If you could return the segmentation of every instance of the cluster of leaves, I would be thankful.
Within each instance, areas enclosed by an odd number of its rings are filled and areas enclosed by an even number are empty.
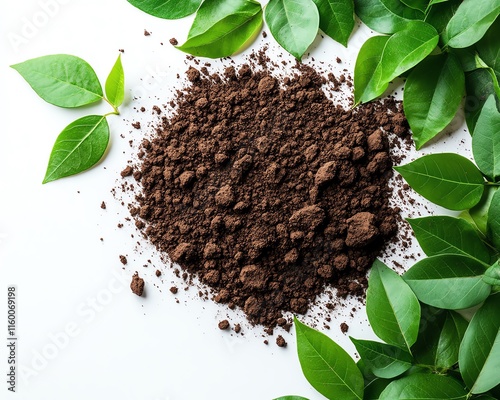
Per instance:
[[[61,54],[44,56],[26,61],[12,66],[30,85],[41,98],[49,103],[62,108],[78,108],[105,100],[113,108],[113,112],[103,115],[91,115],[80,118],[65,127],[56,140],[51,153],[43,183],[47,183],[65,177],[70,176],[89,169],[100,161],[107,149],[110,135],[109,126],[106,118],[110,115],[119,115],[118,107],[124,102],[124,73],[120,54],[105,82],[105,96],[102,87],[94,70],[86,61],[76,56]]]

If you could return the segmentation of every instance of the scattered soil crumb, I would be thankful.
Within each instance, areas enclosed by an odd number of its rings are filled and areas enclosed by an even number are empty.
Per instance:
[[[127,256],[121,255],[119,256],[120,262],[124,265],[126,265],[128,261],[126,257]]]
[[[230,324],[228,320],[223,320],[218,323],[219,330],[226,330],[230,328]]]
[[[349,328],[349,327],[347,323],[344,322],[340,324],[340,328],[342,333],[344,333],[344,334],[348,332]]]
[[[142,296],[144,292],[144,281],[143,279],[139,277],[139,276],[137,272],[133,275],[132,280],[130,286],[132,292],[138,296]]]
[[[283,348],[287,346],[287,343],[283,337],[284,336],[278,335],[276,339],[276,343],[278,347],[282,347]]]

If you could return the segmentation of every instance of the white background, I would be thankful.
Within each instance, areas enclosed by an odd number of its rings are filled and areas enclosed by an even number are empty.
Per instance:
[[[294,335],[277,330],[268,347],[264,343],[263,328],[244,326],[244,337],[220,331],[216,323],[229,315],[233,322],[245,322],[242,315],[198,298],[196,288],[186,292],[149,244],[139,237],[135,228],[126,222],[127,211],[109,191],[119,183],[119,174],[135,151],[128,144],[129,139],[138,144],[152,122],[151,105],[165,103],[180,84],[175,77],[186,70],[185,55],[169,45],[168,40],[174,36],[183,42],[191,20],[165,21],[147,15],[122,0],[1,0],[0,5],[0,87],[2,91],[2,127],[0,136],[0,308],[2,315],[0,326],[0,398],[29,400],[90,399],[152,400],[207,399],[269,399],[290,393],[321,400],[302,375],[296,354]],[[9,65],[42,55],[62,53],[77,55],[92,65],[103,83],[118,54],[118,49],[124,49],[123,60],[126,76],[127,97],[120,116],[108,118],[113,138],[106,160],[89,172],[45,185],[41,184],[52,145],[59,132],[68,124],[80,116],[111,111],[105,104],[78,110],[59,109],[42,101]],[[8,285],[16,285],[18,305],[18,377],[16,394],[7,393],[6,311]],[[368,28],[358,28],[347,50],[327,39],[317,41],[311,50],[315,59],[333,63],[339,55],[350,72],[360,46],[370,34]],[[328,335],[353,352],[348,337],[340,332],[339,323],[346,321],[350,327],[349,334],[359,338],[372,338],[363,309],[350,318],[349,306],[336,310]],[[146,298],[140,298],[132,294],[128,286],[132,275],[137,269],[146,281]],[[459,129],[463,142],[455,135],[441,147],[467,148],[467,137],[459,119],[451,130]],[[289,344],[287,350],[275,346],[275,334],[283,334]],[[176,283],[181,289],[178,296],[173,296],[168,289]],[[119,262],[119,254],[127,255],[129,262],[125,268]],[[135,131],[130,125],[140,120],[144,129]],[[164,272],[160,279],[154,275],[155,266]],[[142,105],[148,109],[144,114],[136,112]],[[100,209],[101,201],[106,201],[107,210]],[[143,267],[149,258],[154,266]],[[144,28],[153,34],[144,37]]]

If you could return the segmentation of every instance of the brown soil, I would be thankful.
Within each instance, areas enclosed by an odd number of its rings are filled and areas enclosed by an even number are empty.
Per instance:
[[[407,136],[407,125],[399,104],[392,100],[364,105],[352,111],[333,104],[321,89],[328,81],[308,66],[297,66],[294,76],[277,79],[266,69],[244,65],[237,70],[231,66],[222,74],[211,74],[191,67],[186,73],[191,84],[177,94],[175,112],[170,118],[164,117],[154,136],[143,143],[136,177],[142,189],[131,209],[139,227],[161,252],[165,252],[186,271],[198,275],[202,282],[214,289],[214,301],[242,308],[251,322],[269,327],[286,324],[283,312],[303,314],[328,284],[337,289],[338,296],[363,295],[367,284],[366,272],[387,241],[395,235],[399,218],[398,211],[390,207],[388,181],[392,173],[387,133]],[[346,80],[329,76],[335,91]],[[132,175],[132,168],[126,167],[121,176]]]

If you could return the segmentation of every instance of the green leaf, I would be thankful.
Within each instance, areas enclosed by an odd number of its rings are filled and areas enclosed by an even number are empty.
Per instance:
[[[460,218],[456,218],[448,216],[430,216],[421,218],[409,219],[408,220],[420,245],[427,256],[431,256],[443,254],[457,254],[471,257],[482,263],[486,266],[490,265],[491,257],[491,252],[472,225],[468,222]]]
[[[378,378],[377,378],[365,385],[365,391],[363,400],[378,400],[380,396],[380,395],[391,382],[393,380]]]
[[[488,213],[487,226],[487,235],[491,240],[498,252],[500,248],[500,192],[498,189],[493,196]]]
[[[192,55],[204,57],[217,58],[229,56],[235,53],[251,39],[261,27],[262,23],[262,9],[260,3],[252,0],[232,0],[228,1],[210,0],[205,0],[200,7],[193,22],[186,42],[177,48]]]
[[[490,96],[484,105],[477,121],[472,140],[472,150],[475,161],[482,173],[495,182],[500,178],[500,114],[497,109],[494,94]]]
[[[358,104],[362,102],[367,102],[381,95],[386,90],[383,88],[376,88],[373,82],[375,70],[376,71],[381,59],[383,50],[389,38],[388,36],[375,36],[368,39],[362,46],[357,57],[354,72],[354,90],[355,104]]]
[[[125,92],[125,81],[124,72],[121,60],[121,53],[117,59],[106,81],[105,88],[107,98],[113,106],[118,107],[123,103]]]
[[[165,19],[177,19],[185,17],[194,13],[199,7],[203,0],[126,0],[131,4],[137,8],[153,16]]]
[[[265,10],[265,19],[274,38],[283,48],[300,60],[314,40],[318,32],[320,20],[318,9],[312,0],[270,0]]]
[[[50,55],[32,59],[11,66],[18,71],[40,97],[49,103],[60,107],[69,108],[74,108],[93,103],[103,99],[103,91],[96,74],[90,65],[82,59],[75,56],[62,54],[58,55]]]
[[[444,33],[445,42],[448,46],[456,48],[464,48],[472,45],[481,39],[500,13],[500,3],[496,0],[486,0],[478,2],[477,0],[464,0],[458,8],[455,14],[450,20]]]
[[[425,17],[424,21],[434,26],[438,33],[441,35],[445,29],[448,23],[451,18],[455,13],[462,0],[449,0],[444,2],[431,2],[430,7]],[[440,39],[442,40],[442,36]]]
[[[309,382],[318,392],[331,399],[340,398],[346,400],[361,400],[363,397],[364,383],[362,374],[352,359],[347,352],[325,335],[303,324],[295,318],[295,326],[297,337],[297,345],[298,355],[302,370],[306,378]]]
[[[471,133],[475,130],[475,125],[484,104],[489,96],[495,93],[495,83],[492,78],[491,73],[486,69],[477,69],[477,70],[466,73],[466,91],[467,95],[464,107],[466,120],[468,128]],[[500,102],[497,97],[497,110],[500,106]]]
[[[408,7],[398,0],[354,0],[355,6],[355,13],[366,25],[377,32],[381,33],[392,34],[405,28],[407,23],[411,20],[423,20],[424,14],[420,11]]]
[[[424,305],[422,308],[422,313],[418,338],[416,343],[411,349],[417,362],[424,365],[432,366],[438,369],[449,369],[458,362],[459,347],[467,326],[467,321],[456,312],[437,309]]]
[[[79,119],[70,124],[60,133],[53,147],[50,157],[45,177],[42,183],[47,183],[58,179],[76,174],[86,170],[97,164],[104,154],[108,145],[109,139],[109,127],[105,117],[96,115],[91,115]]]
[[[425,258],[418,262],[402,276],[421,302],[435,307],[453,310],[463,309],[475,306],[485,300],[491,292],[491,287],[482,280],[482,276],[485,271],[484,265],[473,259],[466,256],[450,254],[445,254]]]
[[[408,77],[404,92],[404,108],[407,119],[413,132],[413,136],[417,149],[433,138],[445,128],[453,119],[461,103],[465,88],[465,78],[458,59],[451,53],[428,57],[415,67]]]
[[[500,36],[500,18],[497,18],[495,22],[493,23],[484,36],[475,46],[480,57],[484,62],[487,65],[492,68],[496,75],[500,81],[500,47],[498,43],[498,39]]]
[[[380,400],[393,400],[397,399],[402,400],[463,400],[467,399],[467,393],[459,382],[452,378],[442,375],[420,374],[415,374],[392,382],[381,394]]]
[[[389,344],[402,347],[409,349],[415,342],[417,338],[420,316],[420,305],[415,295],[410,288],[400,276],[377,259],[374,263],[370,273],[367,294],[367,306],[366,306],[368,318],[373,330],[378,337]]]
[[[273,399],[276,400],[308,400],[307,398],[300,396],[295,396],[291,395],[293,396],[284,396],[277,398]]]
[[[483,280],[488,284],[494,286],[500,286],[500,261],[497,261],[486,271],[483,277]]]
[[[460,347],[459,359],[460,371],[465,382],[472,393],[477,394],[486,392],[491,389],[500,384],[500,349],[500,294],[496,294],[489,297],[482,306],[475,314],[470,322]]]
[[[408,351],[404,350],[399,347],[373,341],[355,339],[351,337],[351,340],[355,346],[361,358],[364,362],[366,367],[377,377],[389,379],[400,375],[409,369],[412,365],[412,356]]]
[[[401,0],[402,3],[411,8],[417,10],[421,11],[423,13],[425,12],[428,6],[429,1],[427,0]]]
[[[438,41],[438,35],[435,29],[430,25],[422,21],[408,21],[404,29],[393,34],[386,42],[379,60],[377,64],[370,63],[364,67],[365,74],[371,74],[371,78],[366,82],[366,86],[361,85],[359,81],[356,86],[356,67],[355,70],[355,92],[357,85],[359,101],[366,102],[371,100],[381,94],[387,89],[389,82],[403,73],[416,65],[434,50]],[[356,62],[357,67],[366,56],[361,60]],[[374,44],[380,45],[380,41]],[[370,56],[371,52],[367,55]]]
[[[318,9],[320,18],[319,27],[322,31],[332,38],[346,47],[347,47],[348,40],[354,28],[355,23],[354,14],[354,5],[353,0],[313,0]]]
[[[403,177],[415,191],[433,203],[452,210],[462,210],[470,208],[477,204],[481,199],[484,189],[484,179],[481,173],[473,163],[465,157],[452,153],[443,153],[424,156],[408,164],[401,166],[395,168]]]
[[[499,188],[495,186],[487,186],[482,197],[481,201],[474,207],[468,210],[465,210],[460,216],[464,218],[474,225],[477,230],[486,238],[488,235],[487,223],[488,217],[488,212],[494,195]]]

